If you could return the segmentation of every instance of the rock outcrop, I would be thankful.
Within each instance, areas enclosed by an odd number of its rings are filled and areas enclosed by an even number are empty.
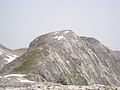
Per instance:
[[[114,86],[120,86],[120,63],[117,56],[115,55],[114,55],[112,50],[103,45],[97,40],[93,38],[85,37],[80,37],[76,35],[73,31],[69,30],[62,30],[64,31],[53,32],[40,36],[33,40],[30,44],[27,52],[15,60],[4,66],[4,67],[0,72],[1,75],[12,74],[25,74],[28,76],[24,77],[30,80],[40,82],[45,82],[43,81],[49,82],[60,83],[66,85],[87,85],[100,84]]]

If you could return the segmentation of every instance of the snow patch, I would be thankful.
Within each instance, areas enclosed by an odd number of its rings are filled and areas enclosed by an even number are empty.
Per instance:
[[[0,50],[0,55],[2,55],[3,54],[3,50],[1,48]]]
[[[0,50],[0,55],[2,55],[2,52]]]
[[[24,74],[10,74],[5,76],[3,76],[7,78],[8,77],[14,76],[15,77],[24,77],[26,75]]]
[[[78,37],[74,34],[76,33],[73,33],[74,37],[76,38]]]
[[[0,51],[4,52],[3,51],[1,48]]]
[[[66,31],[64,33],[66,34],[70,31]]]
[[[58,38],[60,36],[56,36],[53,38]]]
[[[58,34],[60,32],[56,32],[53,34]]]
[[[69,64],[71,62],[67,61],[65,61]]]
[[[56,36],[53,38],[58,38],[56,39],[60,40],[64,38],[63,34],[62,36]]]
[[[21,82],[26,83],[24,82],[29,83],[34,83],[34,81],[31,81],[22,77],[27,76],[24,74],[10,74],[8,75],[3,76],[6,78],[11,77],[20,77],[17,79]],[[1,75],[0,78],[2,78]]]
[[[58,40],[60,40],[65,37],[62,36],[59,36]]]
[[[1,79],[3,77],[1,76],[0,76]]]
[[[19,56],[15,55],[11,55],[13,56],[7,55],[8,58],[3,58],[9,62],[7,63],[9,63],[14,60]]]
[[[20,79],[19,77],[20,82],[25,83],[34,83],[36,82],[26,79]]]

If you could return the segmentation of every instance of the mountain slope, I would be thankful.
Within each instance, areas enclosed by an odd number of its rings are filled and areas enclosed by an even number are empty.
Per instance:
[[[81,37],[77,36],[75,33],[70,30],[62,30],[64,31],[53,32],[40,36],[33,40],[30,44],[27,52],[10,63],[6,65],[5,66],[0,72],[1,76],[3,74],[12,74],[16,73],[27,74],[26,78],[39,81],[45,81],[58,83],[67,84],[76,84],[85,85],[100,84],[116,86],[120,86],[120,62],[116,59],[116,55],[112,54],[114,52],[103,45],[97,40],[93,38]],[[38,77],[37,78],[37,79],[34,78]]]

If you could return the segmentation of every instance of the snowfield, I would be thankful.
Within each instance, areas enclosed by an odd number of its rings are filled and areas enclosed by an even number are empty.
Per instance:
[[[19,56],[15,55],[11,55],[13,56],[7,55],[8,58],[3,58],[9,62],[7,63],[9,63],[14,60]]]

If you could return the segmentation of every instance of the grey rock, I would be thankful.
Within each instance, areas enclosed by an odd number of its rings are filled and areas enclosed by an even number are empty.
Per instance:
[[[113,56],[117,59],[116,60],[120,61],[120,51],[114,51],[112,52]]]

